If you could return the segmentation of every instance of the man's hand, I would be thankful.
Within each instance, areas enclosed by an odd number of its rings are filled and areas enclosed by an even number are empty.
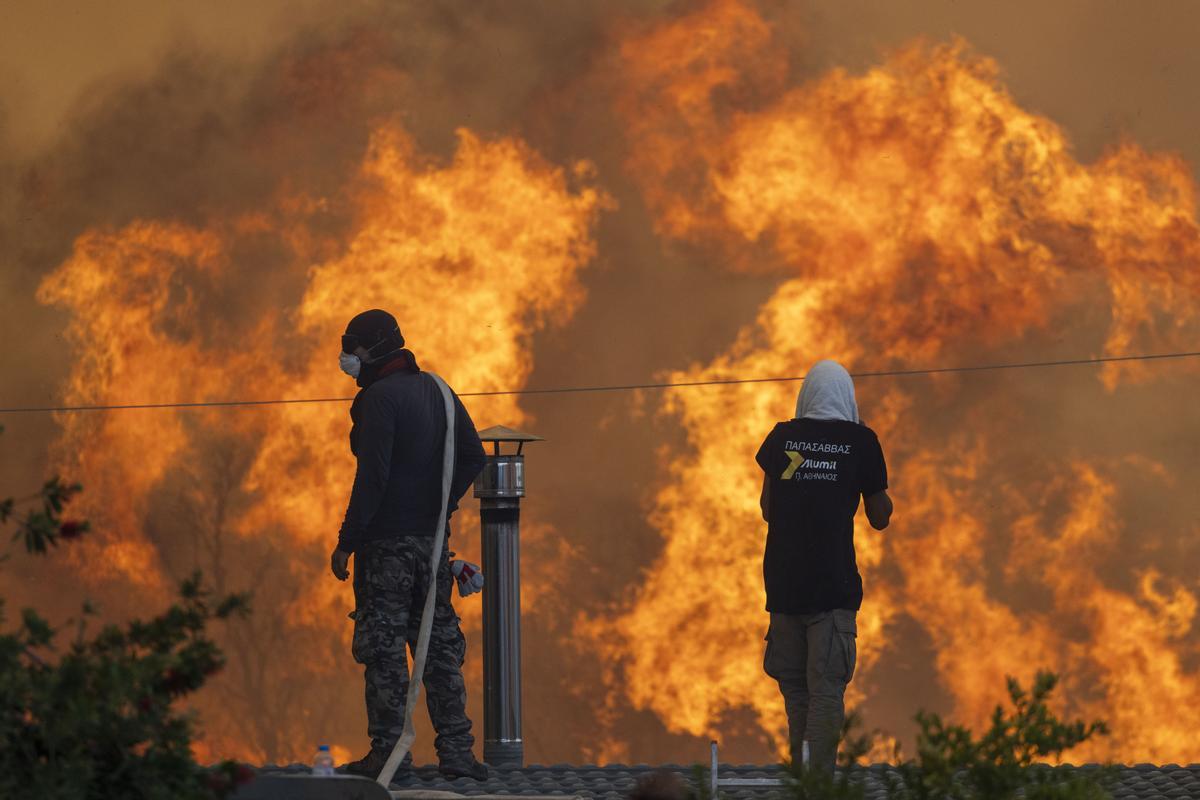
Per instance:
[[[331,570],[334,577],[341,581],[345,581],[349,575],[348,564],[351,553],[337,549],[336,548],[331,555]]]
[[[865,511],[870,525],[877,530],[883,530],[888,527],[893,510],[893,504],[886,490],[881,490],[864,499]]]

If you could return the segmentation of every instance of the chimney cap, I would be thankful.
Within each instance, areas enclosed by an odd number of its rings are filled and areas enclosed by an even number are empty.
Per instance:
[[[516,442],[520,443],[536,441],[544,441],[543,437],[518,431],[504,426],[497,425],[478,432],[480,440],[487,442]]]

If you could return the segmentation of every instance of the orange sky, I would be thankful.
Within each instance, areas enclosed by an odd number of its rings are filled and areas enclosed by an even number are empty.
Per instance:
[[[1045,114],[1066,127],[1085,158],[1122,133],[1153,149],[1178,149],[1193,165],[1200,162],[1200,53],[1193,43],[1200,26],[1200,6],[1189,0],[1166,0],[1147,4],[1102,0],[1016,0],[1004,3],[921,0],[899,3],[876,0],[788,3],[776,1],[764,4],[769,13],[792,20],[806,31],[807,59],[817,69],[834,63],[852,68],[872,63],[880,49],[920,36],[940,39],[959,34],[1002,65],[1006,82],[1024,107]],[[91,87],[150,71],[158,60],[185,44],[241,59],[254,59],[305,27],[319,28],[371,12],[369,3],[328,3],[320,0],[270,0],[161,3],[154,0],[115,0],[103,3],[62,0],[13,0],[0,5],[0,105],[5,109],[7,137],[22,150],[47,143],[68,124],[71,110]],[[580,17],[594,17],[600,2],[574,4],[592,8]],[[663,2],[646,2],[640,8],[661,7]],[[537,2],[514,6],[537,9]]]

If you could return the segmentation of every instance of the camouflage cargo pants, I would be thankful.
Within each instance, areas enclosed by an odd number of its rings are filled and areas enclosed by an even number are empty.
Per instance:
[[[368,542],[357,550],[354,559],[355,624],[352,649],[355,660],[365,666],[366,700],[369,733],[373,750],[391,751],[402,733],[409,680],[406,646],[415,654],[424,604],[430,580],[430,559],[434,542],[432,538],[404,537]],[[426,703],[436,735],[435,744],[441,762],[459,760],[471,753],[474,741],[471,731],[472,724],[465,711],[466,694],[462,671],[465,654],[465,639],[450,600],[454,579],[444,550],[437,573],[437,596],[423,681]]]
[[[856,662],[856,611],[840,609],[808,614],[771,614],[763,670],[778,681],[784,699],[793,761],[800,761],[803,741],[809,742],[809,765],[815,769],[834,770],[838,743],[844,721],[844,692],[854,673]]]

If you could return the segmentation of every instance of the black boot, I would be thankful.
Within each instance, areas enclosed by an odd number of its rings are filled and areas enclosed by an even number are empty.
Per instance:
[[[382,771],[391,752],[372,748],[366,756],[337,768],[337,772],[345,774],[363,776],[376,780]],[[393,781],[403,780],[412,776],[412,755],[408,752],[393,777]]]
[[[476,760],[473,754],[469,752],[465,754],[451,757],[440,758],[439,773],[450,779],[465,777],[480,781],[486,781],[489,775],[487,765]]]

